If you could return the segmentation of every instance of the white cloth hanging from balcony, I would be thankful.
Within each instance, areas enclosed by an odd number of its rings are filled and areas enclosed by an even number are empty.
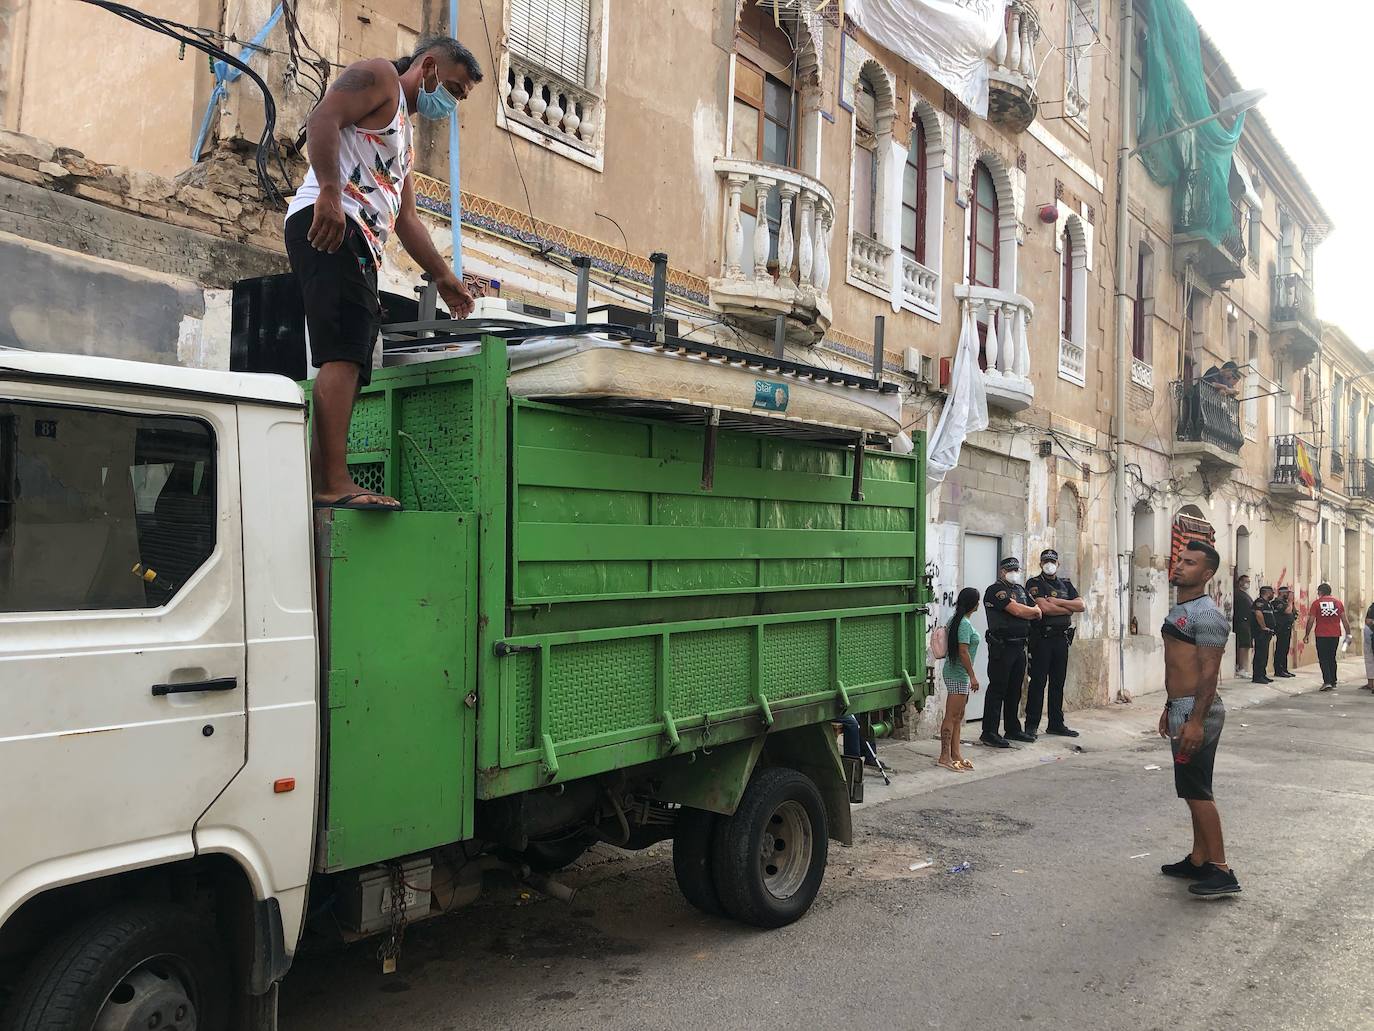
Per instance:
[[[845,10],[851,19],[879,44],[895,52],[936,79],[979,117],[987,117],[988,95],[988,70],[986,58],[998,43],[1006,18],[1007,0],[848,0]]]
[[[928,485],[938,485],[958,463],[962,445],[969,434],[987,429],[988,411],[984,377],[978,363],[979,341],[977,328],[971,307],[965,303],[963,307],[963,323],[954,362],[948,396],[937,425],[929,440],[927,470]]]

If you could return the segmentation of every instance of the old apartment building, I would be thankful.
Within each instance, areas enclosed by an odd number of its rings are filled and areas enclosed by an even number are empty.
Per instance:
[[[1374,554],[1364,541],[1374,393],[1363,350],[1316,319],[1314,251],[1330,221],[1292,160],[1258,114],[1249,112],[1230,173],[1235,232],[1219,244],[1190,231],[1187,206],[1134,162],[1125,253],[1117,253],[1117,154],[1150,83],[1140,56],[1123,72],[1123,51],[1146,52],[1153,0],[1136,0],[1128,48],[1121,0],[1010,0],[985,62],[986,118],[832,4],[806,0],[459,0],[457,31],[488,72],[461,110],[460,160],[450,155],[447,129],[419,123],[417,194],[442,250],[452,248],[450,182],[459,174],[463,273],[493,304],[567,312],[574,306],[574,257],[592,260],[592,303],[647,309],[654,251],[669,255],[669,308],[682,333],[748,348],[771,348],[779,315],[788,350],[812,363],[870,365],[876,316],[886,319],[884,373],[904,383],[909,427],[933,429],[964,322],[974,325],[990,419],[930,500],[927,555],[943,613],[961,585],[986,586],[1005,553],[1031,563],[1051,545],[1088,602],[1071,662],[1070,701],[1082,706],[1163,684],[1157,626],[1167,608],[1167,555],[1179,532],[1213,536],[1226,564],[1216,589],[1228,605],[1235,571],[1309,592],[1328,571],[1351,601],[1374,597]],[[0,176],[0,277],[26,286],[0,297],[0,345],[73,349],[206,364],[225,364],[233,280],[283,270],[279,211],[264,203],[251,170],[264,107],[253,82],[77,0],[0,2]],[[285,18],[276,0],[148,0],[148,10],[228,36],[274,91],[278,137],[293,139],[327,75],[360,56],[400,56],[425,32],[446,29],[448,4],[437,0],[294,0]],[[1214,103],[1241,86],[1205,36],[1199,49]],[[384,286],[408,295],[419,272],[393,244],[383,271]],[[1244,370],[1239,392],[1225,395],[1200,381],[1208,368],[1231,360]],[[1115,269],[1124,267],[1127,362],[1117,363]],[[1122,447],[1114,400],[1123,364],[1129,378]],[[65,74],[87,55],[119,80]],[[1298,453],[1322,468],[1310,486],[1298,473]]]

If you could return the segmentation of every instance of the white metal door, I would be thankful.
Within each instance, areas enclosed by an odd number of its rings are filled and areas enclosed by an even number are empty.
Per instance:
[[[193,851],[193,825],[244,764],[246,749],[245,636],[235,406],[180,398],[134,397],[121,392],[19,383],[0,389],[0,626],[0,826],[11,828],[0,854],[0,915],[31,880],[76,879],[84,869],[141,864]]]
[[[965,533],[964,538],[961,587],[974,587],[981,594],[997,577],[997,567],[1000,559],[1001,539],[997,537]],[[975,658],[975,670],[980,682],[984,687],[982,691],[971,694],[966,709],[966,720],[982,719],[987,678],[987,625],[984,611],[981,603],[971,616],[971,620],[983,641]]]

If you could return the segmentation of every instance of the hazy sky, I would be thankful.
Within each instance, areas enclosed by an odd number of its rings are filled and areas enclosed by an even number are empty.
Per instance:
[[[1374,211],[1363,202],[1361,186],[1369,172],[1365,162],[1374,151],[1370,138],[1369,102],[1374,64],[1374,5],[1366,0],[1187,0],[1200,25],[1218,46],[1244,87],[1268,90],[1261,112],[1321,201],[1335,228],[1316,252],[1316,295],[1320,317],[1341,325],[1361,348],[1374,349],[1374,322],[1362,302],[1372,292],[1367,270],[1374,264],[1360,242],[1374,243]]]

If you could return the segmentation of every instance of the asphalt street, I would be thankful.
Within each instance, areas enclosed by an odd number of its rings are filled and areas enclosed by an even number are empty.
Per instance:
[[[1081,753],[1064,739],[1046,739],[1010,754],[969,747],[979,772],[961,776],[932,767],[925,743],[883,749],[898,770],[892,790],[874,789],[857,814],[855,847],[831,846],[829,871],[816,907],[794,926],[767,933],[702,916],[676,892],[667,845],[632,855],[598,847],[564,875],[580,891],[572,904],[522,898],[513,885],[496,885],[477,907],[409,929],[397,974],[382,976],[372,942],[300,957],[284,985],[280,1024],[287,1031],[456,1031],[471,1028],[721,1029],[741,1027],[1159,1029],[1374,1029],[1374,695],[1353,688],[1359,663],[1345,663],[1340,691],[1318,694],[1306,678],[1301,695],[1238,687],[1224,692],[1230,711],[1217,762],[1216,787],[1231,861],[1244,889],[1240,896],[1201,901],[1157,871],[1191,846],[1186,810],[1174,795],[1167,744],[1151,734],[1159,699],[1079,716]]]

